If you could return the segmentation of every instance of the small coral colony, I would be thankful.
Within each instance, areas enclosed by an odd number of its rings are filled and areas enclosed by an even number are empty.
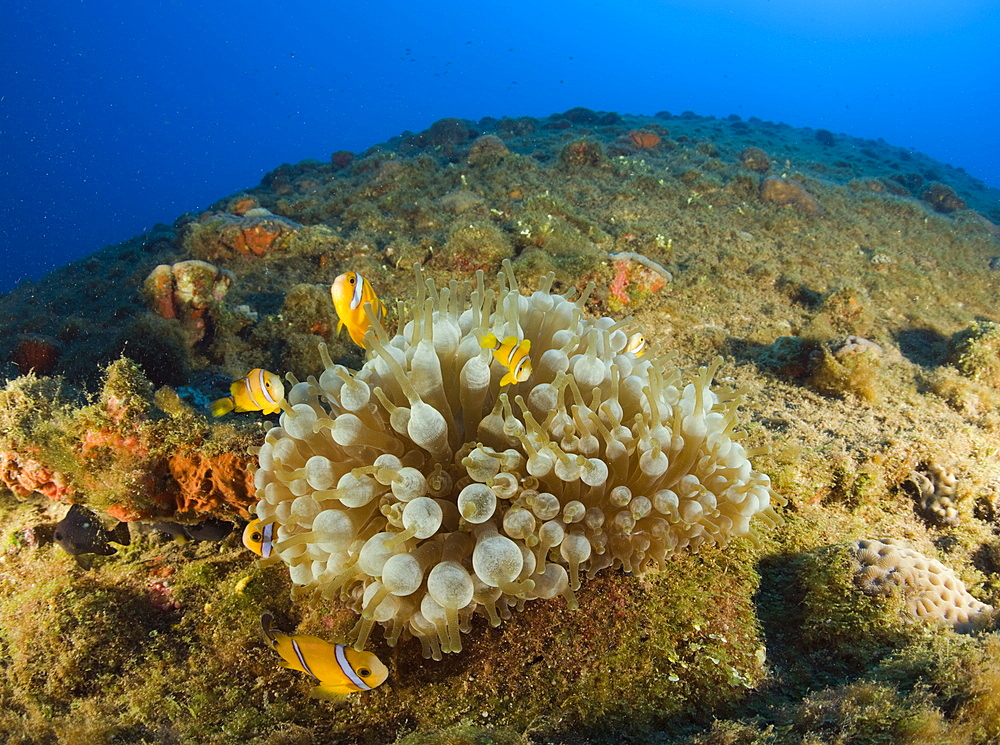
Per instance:
[[[289,667],[312,675],[315,696],[335,701],[378,686],[389,676],[385,665],[365,647],[377,623],[390,647],[409,635],[418,638],[428,659],[459,651],[477,611],[496,627],[532,600],[561,596],[572,610],[583,580],[613,566],[635,574],[658,570],[676,552],[751,534],[752,517],[772,526],[778,522],[769,477],[755,471],[734,427],[740,392],[710,387],[717,363],[686,381],[667,355],[648,348],[641,332],[630,328],[631,319],[587,318],[583,308],[590,290],[553,294],[551,275],[531,295],[521,294],[508,262],[491,288],[480,270],[473,281],[438,287],[416,267],[416,298],[411,309],[400,311],[399,331],[391,337],[386,327],[386,308],[369,282],[357,272],[339,275],[330,290],[340,324],[368,357],[358,372],[334,363],[324,345],[320,349],[326,369],[302,382],[288,374],[289,391],[274,373],[257,369],[232,384],[230,395],[211,404],[211,413],[280,411],[280,426],[271,427],[258,451],[256,516],[245,529],[244,544],[266,564],[287,564],[296,600],[314,604],[342,601],[360,615],[346,645],[276,631],[267,612],[261,619],[263,636]]]

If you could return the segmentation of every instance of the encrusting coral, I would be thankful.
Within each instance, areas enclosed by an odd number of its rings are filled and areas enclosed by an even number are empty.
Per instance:
[[[961,521],[961,516],[956,506],[957,498],[956,492],[957,478],[952,470],[931,460],[924,469],[911,471],[907,480],[917,489],[917,500],[920,511],[930,523],[938,525],[958,525]]]
[[[660,569],[672,554],[751,534],[750,519],[758,515],[768,526],[778,523],[769,477],[754,471],[734,431],[739,393],[709,388],[717,365],[703,369],[687,384],[666,355],[626,353],[628,319],[586,318],[582,308],[590,288],[580,296],[551,294],[551,274],[531,296],[520,295],[508,261],[498,290],[485,289],[481,271],[475,287],[455,282],[442,289],[419,276],[417,300],[409,321],[401,310],[403,331],[390,339],[377,320],[364,339],[371,356],[358,373],[332,363],[324,347],[326,367],[319,378],[293,384],[279,426],[269,431],[258,455],[256,513],[264,523],[278,523],[274,558],[289,564],[294,595],[320,603],[340,596],[362,616],[355,630],[355,647],[363,648],[376,621],[384,626],[390,646],[405,633],[418,637],[428,658],[462,650],[460,635],[477,609],[495,625],[529,600],[562,596],[574,608],[583,572],[590,578],[611,565],[638,573]],[[490,331],[499,339],[515,336],[529,341],[534,371],[528,381],[502,387],[498,383],[506,371],[480,343]]]
[[[935,559],[928,559],[901,541],[858,540],[853,546],[856,565],[855,582],[862,591],[871,595],[890,595],[897,591],[902,592],[908,612],[917,618],[948,623],[959,631],[967,631],[986,624],[993,615],[993,607],[974,598],[953,571]]]

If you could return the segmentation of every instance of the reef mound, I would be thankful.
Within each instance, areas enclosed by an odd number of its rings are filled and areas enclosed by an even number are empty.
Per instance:
[[[6,655],[0,682],[0,725],[18,741],[286,743],[661,742],[667,745],[836,741],[977,743],[998,737],[1000,647],[993,608],[1000,607],[1000,389],[995,272],[1000,265],[1000,194],[956,168],[887,142],[749,118],[603,112],[578,107],[552,116],[444,120],[360,151],[277,166],[256,184],[0,296],[0,476],[8,486],[1,500],[0,640]],[[282,667],[258,635],[264,610],[281,629],[366,645],[390,667],[390,679],[337,712],[305,697],[307,681]],[[135,521],[131,544],[82,568],[52,542],[68,500]],[[329,285],[347,271],[362,273],[390,309],[366,353],[338,330]],[[205,407],[256,366],[292,377],[287,411],[269,418],[251,412],[209,420]],[[249,508],[281,525],[275,566],[260,566],[233,534],[196,541],[193,520],[239,521]],[[500,391],[500,368],[475,338],[484,330],[530,339],[534,377]],[[649,348],[637,359],[620,345],[630,329],[641,329]],[[887,555],[857,550],[877,535]]]

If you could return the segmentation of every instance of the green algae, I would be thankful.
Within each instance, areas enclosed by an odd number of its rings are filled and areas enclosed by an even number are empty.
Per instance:
[[[456,220],[449,232],[443,248],[436,259],[457,270],[472,273],[480,269],[491,271],[504,260],[512,257],[514,253],[512,242],[505,232],[491,222],[470,222],[466,220]]]
[[[659,705],[640,714],[648,728],[659,718],[677,713],[688,698],[708,707],[704,687],[719,687],[722,700],[740,697],[762,674],[751,600],[754,583],[751,564],[717,550],[686,558],[652,582],[636,579],[597,579],[580,612],[568,612],[560,601],[516,616],[503,629],[489,629],[483,622],[465,654],[436,664],[422,661],[413,641],[392,652],[377,648],[394,670],[390,682],[331,719],[327,705],[307,699],[304,679],[276,666],[277,658],[258,639],[257,619],[264,608],[288,614],[287,580],[279,569],[254,570],[246,553],[231,546],[160,544],[141,538],[120,561],[103,561],[90,574],[77,569],[67,557],[55,562],[31,549],[9,557],[5,572],[35,578],[31,587],[7,581],[0,589],[3,643],[16,650],[4,683],[22,717],[68,721],[72,716],[71,699],[90,703],[90,730],[100,721],[121,740],[127,732],[153,734],[168,721],[177,737],[228,742],[246,741],[268,718],[305,725],[321,715],[328,733],[340,733],[358,742],[376,742],[394,732],[447,728],[470,712],[488,711],[490,724],[509,732],[560,731],[562,720],[596,731],[636,719],[627,697],[641,690],[655,697]],[[172,566],[170,590],[184,611],[158,609],[148,589],[127,580],[132,563],[154,570]],[[305,621],[311,627],[343,629],[347,615],[319,613]],[[47,632],[29,645],[32,619],[43,621]],[[699,602],[693,595],[702,584],[712,593]],[[732,633],[742,620],[751,632],[745,636]],[[463,696],[454,696],[455,678],[462,680]],[[525,654],[503,654],[516,642]],[[663,602],[675,592],[688,602]],[[720,608],[716,597],[730,598]]]
[[[808,380],[809,384],[818,391],[834,395],[854,394],[867,401],[874,401],[880,393],[878,382],[881,360],[875,351],[866,351],[839,359],[825,347],[821,347],[819,359],[815,362]]]

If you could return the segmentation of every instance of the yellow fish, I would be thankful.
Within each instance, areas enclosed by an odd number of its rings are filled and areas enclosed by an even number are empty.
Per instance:
[[[359,274],[351,272],[338,275],[331,288],[332,300],[339,319],[337,333],[346,326],[353,342],[364,349],[363,339],[370,325],[370,321],[364,310],[364,304],[370,303],[378,319],[384,318],[386,314],[386,306],[378,298],[370,283]]]
[[[491,349],[495,359],[509,370],[500,381],[501,386],[522,382],[530,377],[532,370],[530,359],[528,355],[530,348],[530,340],[519,340],[513,336],[506,337],[501,343],[493,333],[488,333],[480,339],[481,348]]]
[[[273,545],[277,523],[273,522],[262,525],[261,519],[253,519],[247,525],[243,534],[242,540],[245,547],[265,559],[272,555],[274,549]]]
[[[640,332],[636,332],[630,336],[624,349],[624,352],[633,354],[637,357],[641,357],[645,351],[646,341],[644,335]]]
[[[344,645],[330,643],[318,637],[306,635],[288,635],[272,628],[273,616],[266,612],[261,616],[261,628],[265,639],[284,660],[283,667],[308,673],[320,683],[311,690],[312,697],[343,703],[349,693],[371,690],[381,684],[388,678],[388,669],[375,654],[365,651],[360,652]]]
[[[239,412],[260,411],[267,415],[280,411],[280,405],[284,398],[284,387],[279,377],[275,374],[256,367],[243,378],[232,383],[230,389],[230,395],[212,402],[209,406],[211,414],[217,417],[233,411]]]

